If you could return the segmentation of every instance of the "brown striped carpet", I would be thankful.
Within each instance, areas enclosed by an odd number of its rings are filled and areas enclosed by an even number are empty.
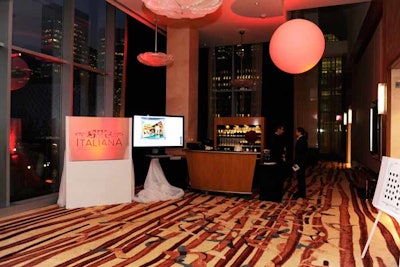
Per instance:
[[[294,200],[290,197],[296,186],[293,178],[287,181],[284,199],[281,203],[258,200],[257,195],[249,197],[215,194],[205,194],[187,191],[182,199],[153,203],[133,203],[85,208],[70,209],[60,208],[55,205],[12,216],[0,218],[0,266],[195,266],[305,266],[341,266],[345,267],[362,266],[398,266],[400,228],[398,222],[387,215],[383,214],[373,236],[367,255],[361,260],[361,254],[378,211],[371,205],[371,201],[359,197],[357,188],[351,183],[354,170],[341,168],[336,164],[323,163],[309,169],[307,180],[308,199]]]

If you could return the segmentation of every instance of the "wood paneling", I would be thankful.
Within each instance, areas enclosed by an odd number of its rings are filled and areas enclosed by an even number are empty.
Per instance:
[[[257,160],[257,153],[249,153],[241,152],[237,153],[231,152],[203,151],[186,151],[189,175],[189,183],[191,188],[208,191],[214,191],[245,194],[251,194],[254,173]]]

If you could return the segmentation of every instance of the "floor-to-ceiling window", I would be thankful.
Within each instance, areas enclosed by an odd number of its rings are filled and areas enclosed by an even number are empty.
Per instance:
[[[13,49],[11,57],[11,97],[10,130],[10,201],[13,202],[47,194],[58,191],[60,172],[59,160],[60,132],[60,103],[62,52],[63,12],[63,0],[38,1],[14,0],[13,9],[13,24],[12,39]]]
[[[343,112],[343,70],[344,66],[343,57],[339,56],[335,57],[326,57],[322,59],[321,67],[319,91],[319,131],[318,135],[319,143],[319,151],[321,154],[325,154],[333,156],[337,156],[342,159],[344,155],[343,132],[343,123],[340,117]]]
[[[74,41],[73,56],[75,65],[74,72],[73,109],[73,115],[80,116],[104,116],[104,99],[105,69],[106,59],[105,55],[106,27],[106,2],[95,0],[75,0],[74,21]]]
[[[8,147],[10,157],[9,170],[0,170],[0,183],[6,190],[0,190],[0,208],[12,203],[58,192],[62,172],[63,146],[65,146],[63,124],[65,116],[111,116],[120,114],[113,111],[113,107],[120,108],[122,89],[125,30],[125,14],[101,0],[49,0],[45,1],[27,0],[12,0],[12,13],[0,18],[0,22],[10,21],[13,26],[8,28],[12,35],[11,68],[10,99],[1,109],[1,114],[9,114],[9,143]],[[112,42],[106,39],[112,35]],[[114,98],[114,91],[119,96]],[[119,88],[114,89],[115,83]],[[0,90],[7,89],[1,86]],[[111,101],[106,100],[110,97]]]
[[[123,116],[124,112],[124,107],[123,103],[125,102],[125,94],[123,94],[124,80],[124,60],[126,55],[125,50],[125,42],[126,22],[127,24],[126,15],[121,11],[116,9],[115,24],[115,47],[114,75],[114,83],[113,106],[113,113],[115,117]]]
[[[210,50],[211,73],[210,77],[209,100],[209,131],[213,129],[213,117],[226,117],[237,116],[241,117],[248,116],[260,116],[261,112],[261,95],[262,81],[261,77],[262,67],[262,52],[263,54],[262,44],[240,44],[240,45],[216,47]]]

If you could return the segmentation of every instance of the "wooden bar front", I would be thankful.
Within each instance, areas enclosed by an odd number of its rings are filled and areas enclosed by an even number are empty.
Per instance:
[[[191,188],[200,190],[224,192],[231,193],[250,194],[252,193],[252,186],[254,174],[258,153],[246,152],[233,152],[211,151],[190,150],[186,152],[189,176],[189,183]]]

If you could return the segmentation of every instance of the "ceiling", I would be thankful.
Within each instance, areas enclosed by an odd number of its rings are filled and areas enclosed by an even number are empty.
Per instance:
[[[357,4],[369,4],[370,0],[224,0],[222,5],[216,12],[197,19],[170,19],[163,16],[158,16],[153,13],[144,6],[141,0],[108,0],[106,1],[128,14],[149,23],[154,23],[156,16],[158,19],[160,28],[167,27],[186,27],[191,26],[199,29],[200,47],[207,47],[236,44],[240,43],[240,36],[239,31],[244,29],[243,43],[257,43],[268,42],[274,32],[280,25],[288,20],[288,14],[303,10],[321,8],[327,9],[335,7],[338,11],[338,6]],[[343,18],[336,14],[331,12],[330,15],[330,20],[334,25],[343,23]]]

